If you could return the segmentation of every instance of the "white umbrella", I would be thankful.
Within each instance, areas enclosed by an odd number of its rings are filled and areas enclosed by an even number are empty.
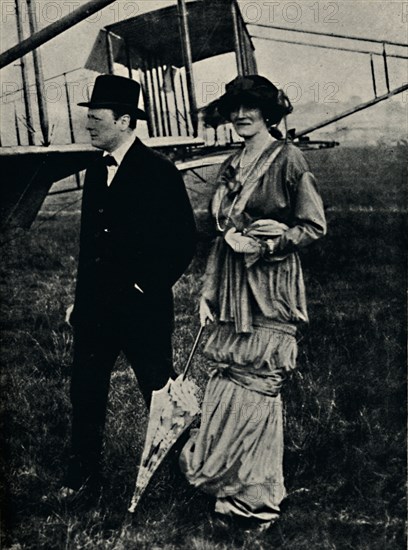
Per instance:
[[[152,393],[152,398],[150,407],[149,418],[144,447],[138,472],[135,489],[130,506],[129,512],[134,512],[140,499],[152,476],[179,437],[190,425],[195,417],[200,411],[197,395],[198,388],[194,382],[186,378],[192,359],[198,345],[203,330],[202,326],[198,333],[189,356],[184,372],[174,380],[170,379],[164,387]]]

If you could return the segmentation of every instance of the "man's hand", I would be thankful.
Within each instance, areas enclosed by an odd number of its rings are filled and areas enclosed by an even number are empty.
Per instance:
[[[65,322],[69,325],[72,326],[70,320],[74,308],[74,304],[71,304],[66,310],[65,318]]]
[[[199,309],[200,325],[205,327],[208,322],[212,322],[214,321],[214,317],[209,305],[205,297],[201,297],[199,307]]]

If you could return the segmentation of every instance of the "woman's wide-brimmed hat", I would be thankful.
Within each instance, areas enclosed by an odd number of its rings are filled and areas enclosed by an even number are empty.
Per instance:
[[[101,75],[96,78],[91,98],[88,102],[84,102],[78,103],[78,105],[94,109],[102,108],[111,109],[120,108],[124,107],[129,109],[129,114],[141,120],[146,120],[146,113],[138,107],[140,92],[140,87],[139,83],[128,78],[114,75]]]
[[[230,120],[230,113],[241,105],[248,107],[256,107],[261,110],[266,120],[271,124],[277,124],[284,116],[292,111],[292,107],[286,95],[265,77],[258,75],[247,75],[237,77],[226,85],[226,92],[218,99],[218,111],[226,120]]]

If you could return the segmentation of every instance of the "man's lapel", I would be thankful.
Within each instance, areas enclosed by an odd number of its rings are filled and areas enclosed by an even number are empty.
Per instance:
[[[135,178],[140,175],[141,170],[143,163],[143,157],[144,159],[143,151],[146,147],[142,142],[137,137],[125,155],[110,185],[110,189],[117,189],[123,185],[129,180],[129,176]]]

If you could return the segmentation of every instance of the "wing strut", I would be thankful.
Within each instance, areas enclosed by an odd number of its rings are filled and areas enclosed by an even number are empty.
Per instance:
[[[367,102],[362,103],[352,108],[312,126],[294,134],[293,138],[298,138],[330,124],[339,120],[347,117],[372,106],[380,102],[388,99],[393,96],[401,93],[408,90],[408,83],[407,83],[387,93],[377,97]]]
[[[0,69],[10,64],[31,51],[35,49],[96,12],[114,2],[116,0],[91,0],[70,13],[29,37],[0,55]]]

